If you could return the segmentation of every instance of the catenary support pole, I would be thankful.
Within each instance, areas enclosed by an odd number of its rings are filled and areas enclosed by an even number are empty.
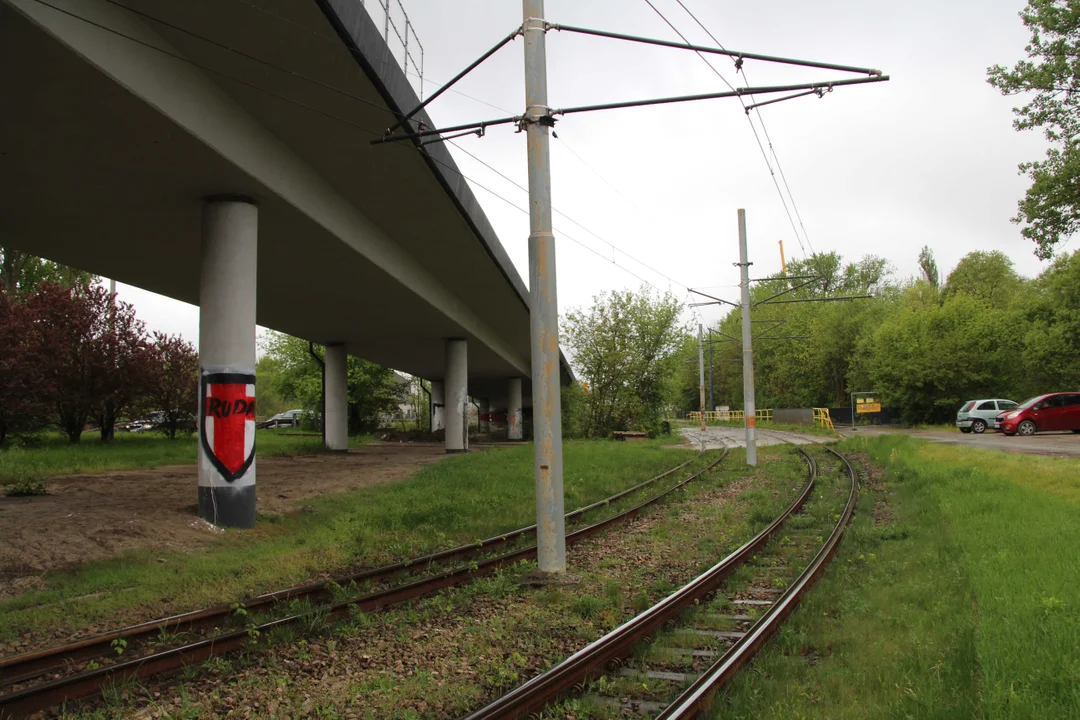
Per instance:
[[[445,363],[445,453],[460,453],[468,451],[468,409],[469,405],[467,375],[467,341],[463,339],[447,339],[445,349],[446,356]]]
[[[741,283],[743,366],[744,416],[746,443],[746,464],[753,466],[757,465],[756,444],[756,423],[755,390],[752,344],[752,336],[750,286],[745,210],[738,209],[739,251],[740,255]]]
[[[198,450],[198,506],[200,517],[215,525],[239,528],[254,527],[256,506],[255,467],[255,393],[256,329],[255,325],[258,210],[247,198],[208,199],[203,208],[201,259],[199,342],[200,348],[199,439]]]
[[[716,408],[714,400],[714,379],[713,368],[714,364],[713,355],[713,342],[710,333],[709,340],[709,412],[715,411]]]
[[[703,341],[703,333],[702,326],[699,322],[698,332],[699,350],[699,398],[700,412],[699,425],[701,433],[706,430],[705,411],[706,411],[705,402],[704,360]]]
[[[445,428],[444,416],[445,406],[444,381],[439,380],[431,380],[430,402],[431,404],[431,433]]]
[[[556,285],[556,258],[552,225],[549,135],[550,110],[547,104],[546,47],[543,0],[523,0],[525,51],[525,124],[527,139],[530,221],[529,247],[532,387],[536,485],[538,569],[540,573],[566,573],[561,423],[560,362]]]
[[[507,412],[508,440],[523,440],[523,421],[522,406],[523,402],[522,381],[520,377],[509,378],[508,385],[508,399]]]
[[[348,358],[345,346],[341,344],[329,344],[326,346],[324,371],[325,385],[324,411],[325,415],[325,444],[329,450],[337,452],[348,452]]]

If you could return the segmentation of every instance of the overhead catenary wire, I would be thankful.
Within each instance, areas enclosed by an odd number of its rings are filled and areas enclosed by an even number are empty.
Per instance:
[[[786,214],[804,257],[806,256],[806,248],[803,241],[782,190],[759,134],[748,112],[745,113],[762,156],[765,161],[774,185],[780,198]],[[676,28],[674,24],[649,0],[644,0],[649,7],[681,38],[689,44],[684,34]],[[734,90],[735,86],[702,54],[698,51],[697,54],[716,75],[730,88]],[[738,99],[746,112],[746,105],[740,96]],[[686,9],[680,1],[679,5]]]
[[[91,19],[57,6],[45,0],[35,0],[35,2],[75,19],[159,53],[254,90],[369,134],[375,137],[382,137],[383,133],[242,79],[218,69],[127,34]],[[256,57],[165,21],[159,21],[173,29],[268,66],[299,79],[307,80],[327,89],[347,96],[362,103],[379,109],[399,118],[402,114],[391,109]],[[420,146],[405,144],[406,148],[420,153],[433,162],[456,173],[471,184],[527,215],[529,211],[465,174],[457,168],[434,157]],[[560,230],[562,236],[662,294],[663,289],[564,231]],[[622,254],[647,267],[644,263],[596,235],[600,239]],[[569,220],[594,235],[590,230],[556,210]],[[106,0],[125,9],[131,9],[113,0]],[[139,15],[151,20],[158,20],[139,11]],[[662,273],[658,273],[670,281],[685,287]]]
[[[791,190],[763,118],[760,111],[760,107],[784,100],[807,95],[804,93],[799,95],[759,103],[755,103],[751,106],[757,115],[770,150],[772,154],[796,216],[803,234],[803,237],[813,253],[813,248]],[[694,21],[719,47],[724,48],[720,42],[685,4],[682,0],[675,0],[679,5]],[[740,65],[739,69],[742,73],[748,87],[750,82],[744,65]],[[820,97],[820,93],[815,93]]]

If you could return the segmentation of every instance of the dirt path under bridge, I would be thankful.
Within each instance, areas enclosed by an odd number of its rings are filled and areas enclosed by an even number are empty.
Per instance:
[[[160,466],[152,469],[52,477],[46,480],[49,495],[42,497],[0,497],[0,598],[44,586],[43,574],[136,549],[191,549],[206,545],[222,532],[196,517],[197,465]],[[311,498],[405,479],[421,466],[446,457],[442,444],[369,445],[346,453],[257,459],[258,513],[270,514],[292,512]]]

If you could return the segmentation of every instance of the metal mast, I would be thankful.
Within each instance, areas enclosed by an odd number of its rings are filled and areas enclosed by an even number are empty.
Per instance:
[[[527,137],[530,226],[529,249],[532,384],[537,520],[538,569],[541,573],[566,573],[564,518],[560,379],[555,248],[552,227],[549,128],[553,123],[547,102],[546,53],[544,10],[543,0],[523,0],[523,31],[525,42],[525,91],[526,109],[523,121]]]

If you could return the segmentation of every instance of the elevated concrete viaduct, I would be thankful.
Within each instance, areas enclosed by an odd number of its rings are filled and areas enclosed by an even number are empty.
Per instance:
[[[511,433],[520,432],[521,405],[529,405],[530,347],[528,292],[445,146],[369,146],[369,141],[419,100],[359,0],[0,0],[0,98],[0,243],[201,306],[204,438],[200,445],[200,506],[204,517],[221,524],[247,526],[254,522],[254,323],[324,344],[327,349],[327,440],[332,449],[343,450],[343,360],[348,353],[440,382],[448,451],[467,450],[458,406],[470,395],[509,412]],[[416,119],[434,126],[423,112]]]

